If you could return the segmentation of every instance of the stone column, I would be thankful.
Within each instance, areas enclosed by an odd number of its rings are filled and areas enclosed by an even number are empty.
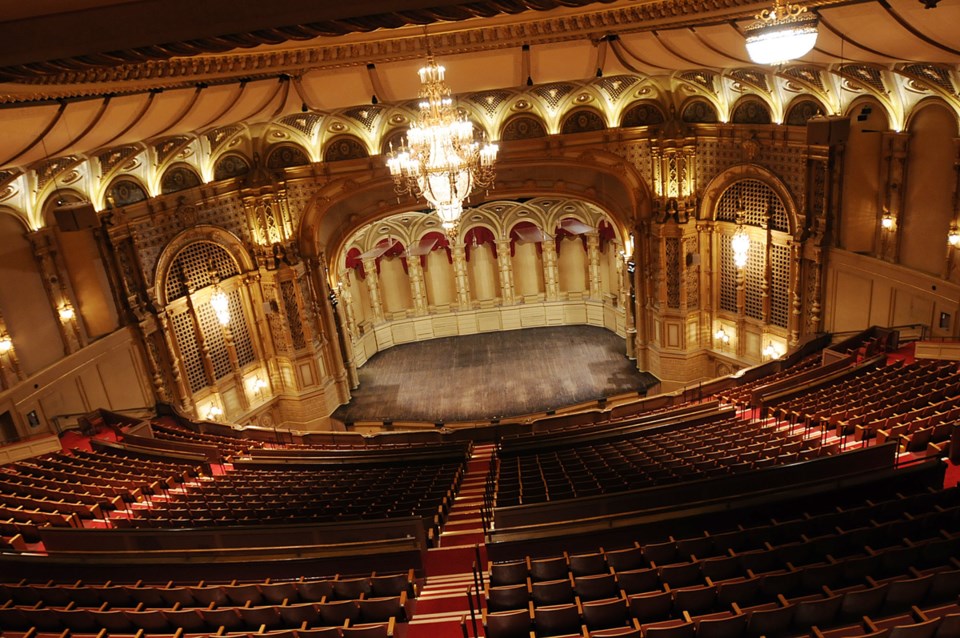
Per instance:
[[[380,323],[384,321],[384,312],[380,288],[379,277],[377,272],[375,260],[369,259],[363,261],[363,265],[366,277],[365,282],[368,288],[370,304],[373,315],[374,322]]]
[[[182,363],[177,347],[174,340],[173,331],[168,315],[166,311],[160,311],[157,315],[160,326],[170,358],[174,380],[181,399],[181,407],[188,413],[193,414],[195,409],[192,399],[192,392],[187,381],[184,377]],[[192,309],[187,311],[192,313]]]
[[[457,290],[458,304],[460,310],[469,310],[471,307],[469,288],[469,282],[466,269],[465,247],[460,237],[453,239],[452,251],[456,290]]]
[[[408,276],[411,290],[411,296],[414,306],[414,311],[417,316],[422,316],[428,314],[428,309],[423,272],[421,265],[421,257],[417,256],[407,257]]]
[[[59,257],[53,229],[46,229],[28,234],[46,294],[61,334],[64,348],[64,354],[68,355],[77,351],[85,344],[81,329],[78,307],[73,297],[65,267]]]
[[[790,246],[790,295],[791,307],[788,325],[790,347],[799,345],[802,328],[802,305],[801,246],[799,242],[791,241]]]
[[[599,300],[602,299],[600,269],[599,234],[596,232],[587,233],[587,247],[589,287],[589,294],[590,298]]]
[[[497,240],[497,256],[499,275],[499,281],[501,289],[501,305],[507,306],[515,304],[515,297],[512,268],[512,263],[510,254],[511,244],[509,238],[505,238]]]
[[[558,272],[556,245],[556,240],[545,236],[541,244],[542,248],[542,262],[544,275],[545,289],[545,297],[547,301],[556,301],[559,297]]]

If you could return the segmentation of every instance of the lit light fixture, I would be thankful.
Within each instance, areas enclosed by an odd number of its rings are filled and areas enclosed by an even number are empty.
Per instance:
[[[258,398],[262,398],[265,389],[267,388],[268,384],[265,380],[258,376],[252,380],[251,386],[253,390]]]
[[[767,346],[762,350],[762,354],[767,358],[772,360],[780,358],[783,354],[778,346],[772,342],[769,342]]]
[[[744,216],[744,207],[742,199],[738,199],[736,214],[736,220],[737,228],[731,239],[731,245],[733,252],[733,257],[734,263],[737,269],[743,269],[747,264],[750,241],[746,231],[743,226]]]
[[[754,63],[774,65],[782,64],[803,56],[813,48],[816,42],[818,33],[818,21],[816,16],[808,12],[806,7],[796,4],[789,4],[784,0],[775,0],[772,9],[766,9],[756,16],[757,21],[745,29],[747,53]]]
[[[229,308],[229,301],[225,293],[220,289],[218,285],[215,285],[214,290],[211,295],[210,304],[221,326],[228,326],[231,318]]]
[[[206,414],[206,420],[213,420],[223,415],[223,410],[219,406],[214,404],[210,406]]]
[[[960,229],[955,222],[952,224],[947,236],[948,244],[955,248],[960,248]]]
[[[58,309],[58,315],[61,321],[65,322],[69,321],[75,317],[75,312],[73,308],[69,304],[65,304]]]
[[[881,225],[883,229],[888,230],[892,230],[895,224],[894,218],[889,212],[885,212],[881,219]]]
[[[0,354],[4,354],[12,350],[13,346],[12,340],[9,336],[5,335],[0,338]]]
[[[713,335],[716,341],[722,345],[727,345],[730,341],[730,337],[721,326]]]
[[[453,104],[450,90],[444,81],[444,67],[438,65],[431,54],[426,65],[419,70],[421,84],[418,122],[407,131],[406,139],[396,151],[391,144],[387,163],[398,194],[422,195],[434,208],[441,220],[443,228],[450,234],[455,233],[463,208],[462,202],[475,190],[492,187],[495,175],[494,164],[498,150],[498,144],[476,140],[472,123],[459,115]]]

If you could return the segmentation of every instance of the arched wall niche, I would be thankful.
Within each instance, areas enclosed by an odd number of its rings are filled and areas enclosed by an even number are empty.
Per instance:
[[[153,295],[160,306],[166,306],[171,300],[167,298],[167,281],[171,274],[171,265],[180,253],[189,245],[199,242],[208,242],[216,244],[227,251],[237,264],[241,274],[255,269],[255,265],[247,252],[243,247],[241,240],[228,231],[220,227],[209,225],[200,225],[183,231],[174,237],[165,247],[157,261],[154,273]]]
[[[804,227],[803,218],[796,203],[797,199],[789,190],[785,183],[775,174],[764,167],[754,164],[744,164],[729,168],[719,174],[707,184],[703,191],[701,206],[701,211],[712,218],[717,212],[719,202],[726,191],[736,183],[745,180],[756,180],[770,188],[783,204],[789,221],[789,234],[797,238]]]
[[[958,123],[956,113],[940,99],[930,98],[914,108],[907,123],[911,152],[907,160],[902,210],[897,221],[899,263],[922,272],[938,275],[943,271],[948,245],[946,239],[950,226],[955,220],[955,194],[950,186],[955,182],[957,153]]]
[[[867,254],[879,254],[882,240],[879,225],[883,207],[880,194],[882,179],[881,173],[884,138],[889,134],[890,122],[886,109],[880,102],[870,96],[863,96],[849,104],[846,114],[850,121],[850,133],[844,149],[841,210],[839,215],[838,234],[840,247],[848,251]]]

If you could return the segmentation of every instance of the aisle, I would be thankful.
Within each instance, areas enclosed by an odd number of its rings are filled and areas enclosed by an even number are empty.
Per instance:
[[[440,538],[439,546],[428,550],[426,564],[427,580],[417,599],[415,612],[409,624],[407,638],[461,638],[460,620],[465,616],[470,625],[470,606],[468,591],[475,594],[472,568],[479,552],[482,570],[487,561],[480,512],[486,479],[495,445],[489,444],[474,447],[461,488],[454,502]]]

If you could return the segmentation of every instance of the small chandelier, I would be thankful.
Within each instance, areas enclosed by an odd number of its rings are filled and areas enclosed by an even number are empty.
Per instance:
[[[739,269],[743,269],[746,266],[750,244],[749,238],[743,226],[744,216],[744,206],[742,200],[737,201],[736,220],[737,228],[731,239],[731,246],[733,250],[733,258],[735,266]]]
[[[231,318],[229,307],[229,300],[227,296],[219,286],[219,278],[217,269],[211,263],[210,274],[210,279],[213,287],[209,302],[216,316],[219,323],[223,326],[228,326]]]
[[[809,52],[815,45],[818,33],[816,16],[807,12],[806,7],[795,4],[789,4],[784,0],[775,0],[772,9],[766,9],[756,16],[757,22],[746,28],[746,48],[751,59],[758,64],[778,65],[800,57]]]
[[[475,190],[486,189],[492,186],[495,174],[494,165],[499,145],[489,142],[476,140],[472,123],[459,115],[453,105],[450,89],[444,81],[444,67],[437,64],[431,54],[426,65],[419,70],[421,85],[418,121],[408,131],[406,139],[396,151],[390,146],[387,163],[398,194],[421,195],[434,207],[447,233],[454,234],[463,209],[462,202]]]

